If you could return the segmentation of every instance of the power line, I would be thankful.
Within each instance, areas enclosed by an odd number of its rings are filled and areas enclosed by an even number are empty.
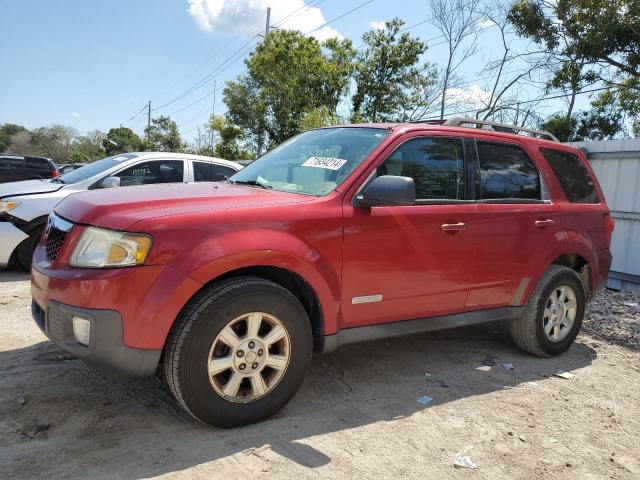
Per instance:
[[[212,72],[195,85],[190,89],[174,99],[154,109],[156,111],[169,105],[192,93],[198,89],[208,81],[217,76],[223,71],[230,67],[234,63],[240,59],[253,48],[253,45],[241,52],[240,50],[260,35],[257,34],[247,42],[230,57]],[[303,34],[308,35],[354,12],[376,0],[368,0],[344,13]],[[201,102],[215,94],[214,90],[187,105],[176,110],[168,115],[171,116],[187,109],[196,104]],[[218,91],[225,87],[219,87]],[[223,65],[230,61],[226,66]],[[318,1],[314,6],[319,4]],[[312,2],[308,2],[308,6]],[[236,55],[235,59],[232,58]]]
[[[564,93],[560,95],[546,96],[536,99],[523,100],[512,103],[497,105],[502,109],[515,106],[532,103],[540,102],[557,99],[570,97],[573,94],[569,93]],[[461,115],[478,112],[482,108],[477,108],[469,110],[454,112],[447,112],[447,115],[451,116],[454,115]],[[580,91],[575,95],[579,95],[607,90],[607,87],[601,87],[593,89]],[[422,120],[437,119],[441,118],[437,116],[438,117],[429,117]]]
[[[305,33],[305,35],[308,35],[327,26],[336,21],[339,20],[352,13],[375,1],[376,0],[367,0],[350,10],[342,14],[311,30]]]

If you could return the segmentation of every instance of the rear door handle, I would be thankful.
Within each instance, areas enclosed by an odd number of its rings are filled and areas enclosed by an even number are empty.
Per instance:
[[[441,224],[441,229],[444,231],[464,231],[466,228],[466,224],[461,222],[457,223],[447,224]]]
[[[536,220],[535,222],[535,226],[538,228],[546,228],[546,227],[554,224],[554,220],[550,219],[543,219],[539,220]]]

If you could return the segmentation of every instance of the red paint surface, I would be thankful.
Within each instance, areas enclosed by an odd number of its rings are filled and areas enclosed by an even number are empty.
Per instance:
[[[55,263],[47,262],[43,243],[36,250],[32,273],[33,298],[43,307],[51,299],[78,307],[117,310],[124,319],[125,344],[137,348],[162,348],[175,317],[202,285],[238,268],[254,266],[274,266],[295,272],[312,287],[321,305],[327,335],[342,328],[510,305],[523,278],[531,279],[522,303],[548,265],[561,254],[576,253],[587,259],[592,269],[594,286],[606,281],[611,259],[603,225],[608,209],[598,185],[601,204],[594,205],[569,204],[538,149],[542,146],[570,151],[584,158],[579,150],[547,141],[494,132],[417,124],[389,126],[393,131],[338,190],[322,198],[223,184],[162,185],[98,190],[69,196],[56,207],[56,213],[77,224],[70,232]],[[352,199],[369,174],[405,139],[426,134],[502,140],[523,146],[542,174],[551,192],[552,204],[490,204],[476,203],[399,207],[353,208]],[[75,269],[68,266],[69,257],[85,224],[151,234],[155,241],[145,266],[119,269]],[[352,305],[352,296],[383,295],[383,302]],[[465,223],[463,231],[442,231],[442,224]],[[536,225],[537,220],[553,220],[542,228]]]

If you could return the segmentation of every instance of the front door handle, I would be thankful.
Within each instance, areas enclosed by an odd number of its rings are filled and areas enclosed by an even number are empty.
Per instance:
[[[542,229],[554,224],[554,220],[550,219],[541,219],[535,221],[535,226],[538,228]]]
[[[461,222],[457,223],[447,224],[441,224],[441,229],[444,231],[464,231],[466,228],[466,224]]]

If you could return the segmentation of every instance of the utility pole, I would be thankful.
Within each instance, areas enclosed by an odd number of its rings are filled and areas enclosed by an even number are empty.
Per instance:
[[[147,127],[150,127],[151,121],[151,102],[149,99],[148,104],[148,122]]]
[[[265,39],[268,34],[269,34],[271,26],[270,25],[270,19],[271,7],[267,7],[266,23],[265,32]]]

